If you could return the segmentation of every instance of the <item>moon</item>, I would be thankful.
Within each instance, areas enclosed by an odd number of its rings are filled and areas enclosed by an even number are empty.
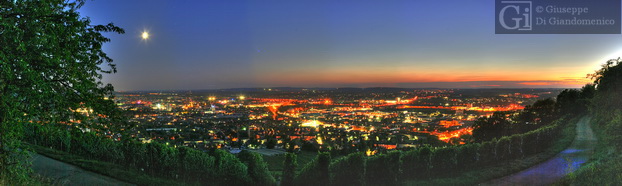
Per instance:
[[[147,31],[143,31],[141,36],[143,40],[145,40],[149,39],[149,33]]]

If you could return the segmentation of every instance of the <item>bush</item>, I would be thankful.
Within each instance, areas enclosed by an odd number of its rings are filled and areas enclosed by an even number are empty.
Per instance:
[[[444,175],[452,173],[457,169],[456,150],[456,146],[451,146],[443,148],[438,148],[433,151],[432,160],[432,171],[436,174]]]
[[[215,165],[214,174],[213,184],[218,185],[246,185],[250,184],[250,178],[248,175],[248,168],[233,155],[231,153],[221,150],[215,150],[211,153],[215,158]]]
[[[365,181],[364,179],[365,173],[366,159],[363,153],[353,153],[345,157],[340,158],[332,162],[329,167],[331,178],[331,184],[336,186],[355,185],[364,185]]]
[[[181,180],[188,183],[195,183],[215,185],[249,185],[252,180],[255,184],[270,185],[275,185],[274,177],[267,171],[267,166],[261,157],[255,154],[251,155],[241,155],[245,160],[246,165],[233,155],[221,150],[215,150],[210,154],[186,147],[174,148],[157,142],[145,144],[129,140],[118,142],[97,135],[91,132],[83,132],[76,128],[68,130],[66,126],[50,124],[44,125],[27,123],[26,141],[41,146],[70,152],[88,159],[114,163],[141,170],[152,176],[162,176],[171,179]]]
[[[422,174],[421,173],[420,171],[419,173],[416,167],[418,164],[419,154],[419,150],[415,149],[411,150],[409,150],[402,153],[402,158],[401,156],[402,162],[401,166],[402,174],[402,178],[404,179],[406,178],[418,176],[418,174]]]
[[[496,139],[492,139],[494,140],[486,142],[480,144],[480,147],[478,151],[480,155],[480,161],[477,163],[480,165],[486,165],[496,162],[496,148],[495,148],[497,140]]]
[[[400,181],[401,169],[400,171],[401,159],[401,151],[392,151],[387,154],[383,154],[371,157],[367,159],[366,173],[365,177],[365,181],[367,185],[398,185]]]
[[[214,174],[212,170],[216,169],[215,162],[215,157],[210,156],[206,153],[185,147],[179,148],[179,160],[181,165],[179,173],[180,173],[182,180],[190,183],[194,182],[203,183],[208,183],[212,181],[210,180],[216,179]]]
[[[510,158],[523,158],[524,156],[524,150],[523,139],[523,135],[513,135],[510,139]]]
[[[294,185],[294,180],[296,176],[296,168],[298,164],[297,163],[297,155],[293,153],[287,153],[285,156],[284,164],[284,168],[282,173],[281,184],[283,186],[290,186]]]
[[[267,163],[263,159],[261,155],[245,150],[238,154],[238,157],[248,168],[249,177],[251,178],[253,185],[276,185],[276,181],[269,171]]]
[[[480,158],[479,152],[480,144],[475,143],[473,144],[469,144],[463,145],[458,147],[458,150],[456,159],[458,167],[461,170],[465,170],[469,168],[478,162]]]
[[[496,157],[495,159],[503,161],[504,160],[509,160],[510,158],[510,148],[511,143],[510,142],[510,138],[506,136],[499,139],[495,145]]]
[[[314,160],[305,165],[298,176],[296,176],[295,181],[296,185],[308,185],[312,186],[317,185],[329,185],[330,181],[329,168],[329,166],[331,159],[330,153],[324,152],[318,154]]]

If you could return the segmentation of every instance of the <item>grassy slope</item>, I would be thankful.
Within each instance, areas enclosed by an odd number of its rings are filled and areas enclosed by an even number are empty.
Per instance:
[[[45,156],[83,168],[91,171],[105,175],[127,182],[139,185],[188,185],[186,184],[182,184],[178,181],[152,177],[141,172],[139,170],[127,169],[127,167],[105,162],[90,160],[72,154],[35,145],[31,145],[34,151]],[[263,156],[264,159],[268,164],[269,169],[275,178],[279,179],[283,169],[284,154],[271,156]],[[300,171],[304,165],[316,158],[317,152],[313,152],[301,151],[297,156],[298,165],[297,170]]]
[[[41,176],[37,174],[31,174],[28,179],[24,182],[15,182],[17,181],[10,179],[12,178],[0,178],[0,186],[9,185],[15,185],[34,186],[42,186],[53,185],[57,185],[54,181],[46,177]]]
[[[285,158],[285,154],[279,154],[281,155],[269,156],[263,156],[265,162],[266,161],[267,162],[269,170],[273,175],[275,179],[280,180],[282,174],[283,168],[283,163]],[[305,165],[310,162],[316,157],[318,153],[317,152],[301,151],[301,152],[297,154],[297,172],[300,172]],[[335,156],[331,157],[332,160],[342,157],[340,154],[339,156]]]
[[[32,149],[39,154],[64,162],[83,168],[83,169],[91,171],[133,184],[142,185],[182,185],[179,181],[169,180],[161,178],[152,177],[138,170],[132,169],[122,166],[116,164],[86,159],[72,154],[44,147],[35,145],[31,145]]]
[[[606,141],[604,128],[594,123],[591,123],[592,128],[598,139],[598,143],[594,157],[584,166],[580,168],[575,172],[570,174],[556,184],[557,185],[620,185],[622,182],[622,155],[616,153],[615,146],[620,144],[611,144]]]
[[[283,164],[285,156],[285,154],[279,154],[281,155],[269,156],[263,156],[264,160],[268,163],[269,170],[272,171],[282,171],[283,169]],[[302,166],[314,159],[318,152],[314,152],[302,151],[301,152],[297,154],[297,159],[298,165],[297,169],[299,170],[303,167]]]
[[[552,147],[546,151],[539,154],[527,157],[521,159],[484,167],[473,169],[463,172],[458,175],[449,177],[437,178],[429,180],[408,181],[404,183],[407,185],[450,185],[454,186],[457,185],[473,185],[512,174],[526,169],[549,159],[565,149],[571,144],[576,134],[575,128],[577,121],[581,118],[577,117],[567,122],[571,123],[565,127],[563,131],[563,138],[558,139]]]
[[[266,161],[268,165],[268,167],[270,171],[277,180],[279,180],[281,176],[283,168],[283,163],[285,158],[285,154],[279,154],[281,155],[269,156],[263,156],[264,161]],[[297,154],[297,161],[298,165],[297,167],[297,171],[300,171],[304,165],[311,161],[317,156],[317,152],[315,152],[301,151],[301,152]]]

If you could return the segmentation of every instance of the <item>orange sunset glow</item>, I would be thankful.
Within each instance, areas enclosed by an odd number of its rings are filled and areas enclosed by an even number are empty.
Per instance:
[[[305,85],[309,85],[334,84],[338,85],[359,84],[371,86],[407,87],[411,84],[422,84],[447,83],[448,87],[454,86],[461,87],[565,87],[575,88],[579,87],[590,81],[586,76],[592,69],[570,69],[561,71],[532,70],[522,71],[491,69],[487,69],[475,73],[468,71],[464,71],[451,69],[423,71],[419,70],[415,67],[394,68],[384,67],[371,68],[369,67],[357,67],[338,69],[321,69],[316,70],[304,69],[289,69],[279,72],[279,68],[264,69],[258,66],[257,73],[263,74],[257,77],[257,81],[275,86],[285,86],[295,82]],[[576,74],[575,78],[567,74]],[[275,72],[275,71],[280,73],[268,73],[268,71]]]

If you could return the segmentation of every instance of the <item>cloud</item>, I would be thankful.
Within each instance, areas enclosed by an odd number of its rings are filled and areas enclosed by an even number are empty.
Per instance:
[[[551,85],[554,83],[548,82],[521,82],[516,84],[527,85],[535,85],[542,86],[547,85]]]
[[[566,81],[540,80],[538,81],[471,81],[449,82],[412,82],[400,83],[394,84],[399,87],[412,88],[579,88],[585,84],[584,82],[570,81]]]
[[[471,87],[477,88],[478,87],[502,87],[502,85],[471,85]]]

